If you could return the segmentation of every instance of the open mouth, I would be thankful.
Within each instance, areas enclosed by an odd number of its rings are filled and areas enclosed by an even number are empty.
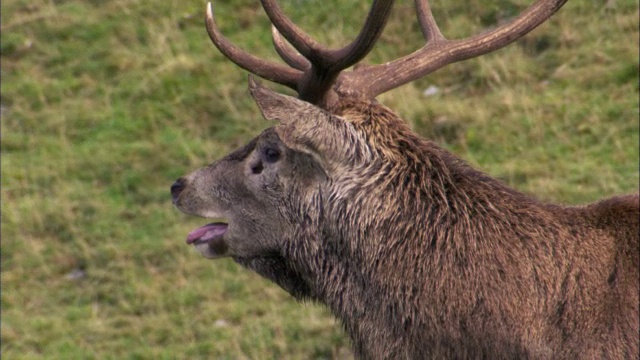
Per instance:
[[[220,257],[226,255],[228,247],[224,239],[224,236],[228,228],[228,224],[223,222],[214,222],[201,227],[188,234],[186,241],[187,244],[196,246],[206,257]]]

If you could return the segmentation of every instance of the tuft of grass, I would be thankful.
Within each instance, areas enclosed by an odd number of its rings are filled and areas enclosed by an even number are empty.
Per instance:
[[[246,90],[246,73],[219,55],[207,37],[203,24],[203,1],[82,1],[40,2],[12,0],[2,2],[0,45],[2,87],[0,132],[2,157],[1,356],[13,359],[50,358],[168,358],[350,358],[348,339],[330,314],[319,305],[297,303],[276,286],[227,260],[208,262],[182,243],[186,233],[203,222],[173,210],[167,189],[174,179],[237,148],[270,124],[262,121]],[[420,133],[434,140],[474,165],[521,190],[548,200],[577,204],[620,193],[636,192],[639,184],[638,61],[638,0],[601,2],[570,1],[555,17],[519,42],[488,56],[455,64],[380,97]],[[336,47],[349,43],[357,34],[369,7],[368,3],[315,0],[282,0],[286,14],[318,40]],[[445,35],[452,38],[470,35],[518,13],[529,1],[432,1],[435,15]],[[268,22],[257,1],[216,2],[216,16],[223,31],[233,42],[259,56],[278,61],[271,44]],[[411,2],[398,2],[387,29],[367,61],[378,63],[406,54],[422,45]],[[423,94],[431,85],[438,89],[432,96]]]

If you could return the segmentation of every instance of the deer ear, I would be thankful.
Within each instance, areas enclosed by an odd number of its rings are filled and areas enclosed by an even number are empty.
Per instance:
[[[293,122],[298,112],[303,111],[309,104],[301,100],[288,96],[277,93],[263,86],[255,81],[254,77],[250,75],[249,78],[249,89],[251,94],[259,108],[263,116],[267,120],[278,121],[283,124]]]
[[[283,142],[290,148],[310,154],[327,170],[332,170],[338,167],[352,165],[371,158],[371,152],[366,142],[351,123],[337,116],[333,115],[314,105],[296,98],[275,92],[260,85],[250,75],[249,80],[249,89],[252,95],[265,119],[278,121],[279,125],[275,127],[277,133]]]

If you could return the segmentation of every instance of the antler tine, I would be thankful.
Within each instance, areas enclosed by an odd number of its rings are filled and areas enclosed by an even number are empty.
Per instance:
[[[333,57],[340,60],[336,65],[337,68],[343,69],[356,63],[366,56],[373,47],[384,29],[395,0],[374,0],[364,25],[357,37],[352,43],[341,49],[333,52]]]
[[[354,87],[366,97],[374,98],[378,95],[426,75],[448,64],[488,53],[507,45],[531,31],[550,17],[568,0],[538,0],[514,19],[494,29],[468,38],[456,40],[447,40],[443,38],[427,43],[424,47],[413,53],[388,63],[370,67],[362,71],[355,71],[349,74],[349,88]],[[421,21],[423,30],[427,30],[425,37],[433,39],[437,38],[434,34],[436,27],[429,10]],[[428,3],[417,0],[417,5],[421,7],[421,12],[428,8]]]
[[[415,0],[415,5],[418,19],[422,33],[424,37],[427,42],[443,40],[444,38],[433,16],[428,0]]]
[[[320,44],[305,33],[288,18],[284,14],[275,0],[261,0],[264,9],[272,23],[294,48],[318,67],[339,71],[354,64],[363,58],[372,48],[385,26],[394,0],[375,0],[368,15],[364,25],[356,39],[350,44],[341,49],[332,50]]]
[[[297,51],[303,56],[308,59],[312,58],[314,53],[323,52],[325,49],[297,26],[282,12],[276,1],[272,0],[261,0],[262,5],[272,24]]]
[[[210,1],[207,6],[205,19],[207,31],[213,43],[220,51],[224,55],[240,67],[252,73],[269,80],[286,86],[295,90],[303,75],[301,71],[293,69],[261,59],[235,46],[221,34],[215,23],[212,5]]]
[[[294,49],[289,45],[279,32],[275,26],[272,26],[272,38],[274,46],[277,52],[284,61],[290,66],[299,70],[303,71],[311,67],[311,63],[307,59],[301,55]]]

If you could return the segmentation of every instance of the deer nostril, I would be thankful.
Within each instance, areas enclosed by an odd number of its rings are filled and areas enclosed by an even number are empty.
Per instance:
[[[181,192],[185,189],[186,185],[186,183],[183,178],[179,178],[181,179],[176,180],[171,186],[170,190],[174,201],[178,198]]]

